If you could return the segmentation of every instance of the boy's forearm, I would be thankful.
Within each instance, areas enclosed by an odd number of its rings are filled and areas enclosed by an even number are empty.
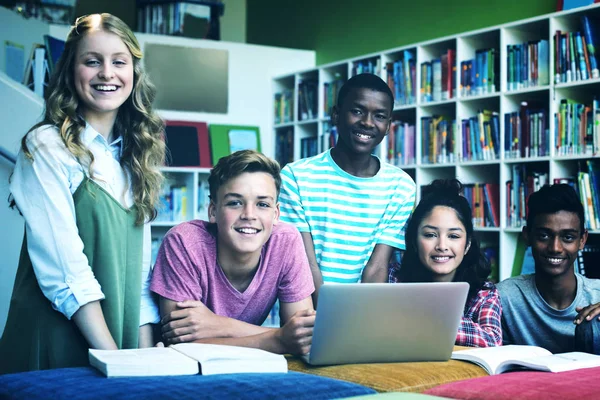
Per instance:
[[[228,345],[246,347],[256,348],[279,354],[285,354],[287,352],[281,341],[279,340],[277,335],[278,329],[274,328],[262,328],[265,330],[258,334],[248,336],[236,337],[210,338],[201,339],[194,341],[197,343],[206,343]]]
[[[265,327],[252,324],[241,321],[231,318],[226,317],[222,317],[222,329],[225,338],[237,338],[246,337],[263,334],[273,330],[272,328]]]

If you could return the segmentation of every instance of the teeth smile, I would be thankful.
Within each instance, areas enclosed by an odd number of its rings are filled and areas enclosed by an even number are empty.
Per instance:
[[[258,233],[258,229],[250,228],[240,228],[235,230],[239,231],[238,232],[246,234],[254,234]]]
[[[552,258],[548,257],[547,259],[550,263],[554,264],[558,264],[562,262],[563,260],[559,258]]]
[[[96,90],[103,91],[115,91],[117,90],[117,86],[113,85],[95,85],[93,86]]]
[[[360,133],[359,134],[358,132],[354,134],[360,138],[365,139],[370,139],[371,137],[372,136]]]
[[[451,258],[448,256],[439,256],[437,257],[432,257],[435,261],[442,262],[448,261]]]

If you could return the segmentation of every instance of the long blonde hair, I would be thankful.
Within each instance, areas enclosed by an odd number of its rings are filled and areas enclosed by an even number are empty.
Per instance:
[[[152,220],[157,216],[156,206],[163,178],[158,168],[165,162],[164,123],[152,109],[152,104],[156,92],[141,64],[142,54],[139,43],[130,29],[122,20],[108,13],[90,15],[78,18],[67,36],[64,51],[59,60],[46,92],[44,119],[33,127],[23,138],[21,144],[24,154],[32,160],[32,155],[26,145],[27,135],[38,127],[49,124],[56,126],[67,149],[82,165],[87,166],[88,173],[92,176],[93,154],[82,144],[80,136],[87,124],[79,112],[80,102],[74,84],[74,63],[79,42],[91,31],[100,30],[117,35],[125,44],[133,56],[134,82],[132,93],[120,108],[115,122],[114,131],[121,134],[124,143],[120,164],[131,173],[133,199],[138,212],[137,224]]]

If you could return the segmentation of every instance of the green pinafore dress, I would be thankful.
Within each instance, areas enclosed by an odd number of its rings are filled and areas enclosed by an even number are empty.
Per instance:
[[[136,348],[138,344],[141,284],[143,228],[135,224],[137,214],[134,208],[126,209],[107,192],[91,179],[86,177],[73,195],[79,235],[84,243],[84,252],[105,296],[100,302],[106,322],[114,340],[119,348]],[[23,371],[88,365],[88,344],[73,321],[68,319],[61,313],[53,309],[50,302],[44,296],[37,282],[27,250],[26,236],[23,243],[6,326],[0,344],[0,374]]]

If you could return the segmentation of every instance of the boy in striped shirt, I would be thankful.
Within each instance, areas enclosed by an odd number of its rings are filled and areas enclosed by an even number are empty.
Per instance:
[[[334,147],[316,156],[300,160],[285,166],[282,170],[282,188],[280,196],[281,220],[295,225],[301,233],[309,261],[316,289],[312,299],[316,303],[319,287],[325,282],[351,283],[356,282],[387,282],[389,260],[394,249],[404,250],[404,228],[415,203],[415,184],[411,177],[398,167],[383,162],[372,154],[373,150],[386,136],[390,126],[394,101],[392,92],[384,81],[374,74],[360,74],[347,81],[340,90],[336,104],[333,108],[331,119],[338,131],[338,141]]]

